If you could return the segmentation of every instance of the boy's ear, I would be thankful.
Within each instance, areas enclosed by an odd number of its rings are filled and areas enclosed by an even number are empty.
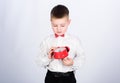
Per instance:
[[[68,20],[68,26],[71,22],[71,19]]]

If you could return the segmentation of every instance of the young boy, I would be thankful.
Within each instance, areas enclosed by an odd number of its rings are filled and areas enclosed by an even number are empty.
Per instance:
[[[47,69],[47,73],[45,79],[45,83],[76,83],[76,79],[74,73],[77,68],[82,66],[81,65],[84,63],[85,55],[84,57],[84,52],[80,44],[80,41],[76,37],[66,34],[66,32],[70,23],[69,15],[69,11],[67,7],[63,5],[56,5],[51,11],[51,12],[50,16],[51,20],[52,29],[54,33],[43,40],[40,46],[40,54],[37,58],[37,64],[46,68]]]

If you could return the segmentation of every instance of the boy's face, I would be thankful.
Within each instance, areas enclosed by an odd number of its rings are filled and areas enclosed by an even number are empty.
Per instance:
[[[51,18],[51,22],[52,28],[54,33],[58,35],[62,35],[66,33],[65,32],[67,31],[68,26],[70,23],[70,21],[68,17],[66,16],[62,17],[64,18]]]

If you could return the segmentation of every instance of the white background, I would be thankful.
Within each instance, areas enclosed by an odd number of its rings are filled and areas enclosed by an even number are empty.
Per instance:
[[[68,32],[79,37],[85,50],[86,56],[86,64],[80,69],[76,72],[77,83],[120,83],[120,28],[120,0],[65,0],[31,0],[0,0],[0,83],[44,83],[44,79],[46,71],[45,69],[40,68],[36,65],[34,60],[37,55],[40,42],[48,35],[52,33],[51,27],[49,19],[49,14],[52,7],[58,4],[63,4],[67,6],[69,8],[70,12],[71,23],[69,27]]]

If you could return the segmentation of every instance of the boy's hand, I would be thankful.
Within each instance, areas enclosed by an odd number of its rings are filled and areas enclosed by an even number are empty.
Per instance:
[[[49,53],[48,54],[48,58],[51,59],[53,58],[53,53],[56,48],[57,47],[51,47]]]
[[[67,57],[62,60],[62,61],[65,66],[72,66],[73,64],[73,59],[68,57]]]

